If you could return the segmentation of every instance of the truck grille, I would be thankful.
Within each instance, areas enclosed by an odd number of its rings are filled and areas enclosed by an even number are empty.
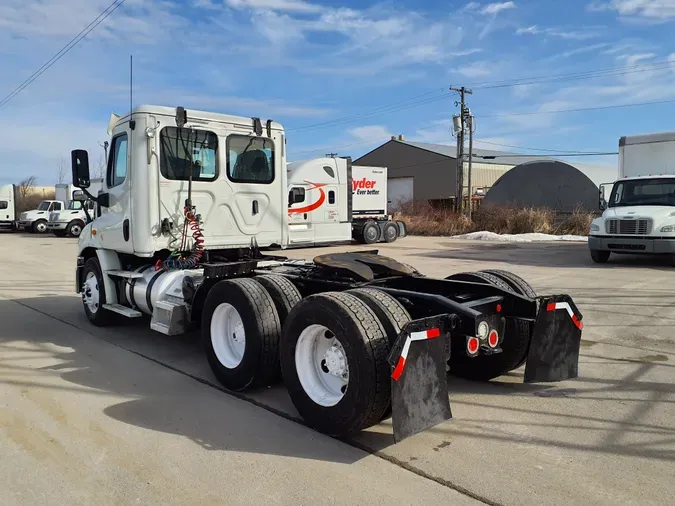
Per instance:
[[[615,219],[611,219],[606,221],[606,233],[614,235],[647,235],[651,233],[653,223],[651,219],[623,220]]]

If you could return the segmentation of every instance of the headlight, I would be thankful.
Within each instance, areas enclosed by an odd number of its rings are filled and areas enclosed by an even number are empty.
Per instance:
[[[674,232],[675,230],[675,225],[670,225],[662,227],[660,231],[663,232]]]
[[[481,321],[478,326],[477,331],[477,336],[480,340],[485,339],[488,335],[489,331],[489,327],[486,321]]]
[[[592,231],[596,231],[594,232],[600,231],[600,226],[596,224],[591,224],[590,229]]]

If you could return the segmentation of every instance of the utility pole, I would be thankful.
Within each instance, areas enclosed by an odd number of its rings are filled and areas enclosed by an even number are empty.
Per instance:
[[[472,94],[472,90],[467,89],[463,86],[460,88],[450,88],[451,91],[459,92],[461,98],[460,102],[455,102],[455,105],[461,105],[459,117],[459,125],[455,122],[455,131],[457,135],[457,147],[456,192],[455,211],[461,212],[463,205],[463,172],[464,150],[465,116],[467,112],[465,102],[465,94]]]
[[[337,153],[327,153],[326,155],[327,159],[328,157],[330,158],[334,158],[339,154]]]
[[[469,144],[468,167],[468,218],[471,222],[472,214],[472,168],[473,146],[473,116],[469,110],[467,117],[469,130]]]

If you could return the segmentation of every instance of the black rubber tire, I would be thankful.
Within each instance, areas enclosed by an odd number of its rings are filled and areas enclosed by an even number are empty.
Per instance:
[[[33,223],[31,229],[32,233],[46,233],[48,229],[47,228],[47,221],[43,219],[40,219]],[[44,229],[40,231],[40,230],[37,229],[44,227]]]
[[[399,237],[407,237],[407,226],[405,222],[398,220],[394,223],[396,223],[398,229],[398,233]]]
[[[383,228],[382,234],[384,239],[386,243],[391,243],[395,242],[398,237],[398,227],[392,222],[387,222]]]
[[[611,252],[602,250],[595,250],[591,249],[590,251],[590,255],[593,261],[596,263],[604,264],[608,261]]]
[[[533,288],[529,283],[519,276],[508,271],[493,269],[491,270],[485,270],[479,271],[490,274],[498,277],[507,283],[513,291],[523,296],[534,299],[538,296]]]
[[[452,375],[472,381],[488,381],[501,376],[520,367],[526,358],[529,349],[530,337],[530,328],[528,322],[507,318],[505,327],[501,353],[492,355],[479,355],[473,358],[466,355],[463,341],[459,339],[452,343],[451,357],[448,363]],[[495,275],[483,272],[461,273],[445,278],[450,279],[454,276],[460,276],[475,275],[477,281],[481,279],[487,283],[505,290],[512,291],[511,286]]]
[[[265,288],[272,298],[278,314],[281,328],[283,328],[288,315],[292,309],[302,298],[298,288],[287,278],[283,276],[274,274],[268,274],[264,275],[259,275],[254,278],[257,281]]]
[[[482,271],[478,271],[476,272],[463,272],[454,274],[445,278],[445,279],[449,280],[454,278],[458,280],[479,283],[491,284],[492,285],[505,290],[511,291],[511,287],[503,280],[493,274]]]
[[[65,237],[66,237],[66,232],[62,230],[53,230],[53,235],[60,238]]]
[[[265,288],[272,298],[279,317],[280,324],[278,340],[281,340],[281,333],[288,315],[294,306],[303,299],[297,287],[287,278],[280,275],[270,274],[268,275],[259,275],[254,278]],[[280,383],[283,379],[280,367],[278,373],[271,383]]]
[[[253,279],[241,278],[220,281],[213,286],[207,294],[202,313],[201,332],[204,349],[210,366],[218,381],[226,388],[233,391],[241,391],[246,389],[267,386],[273,383],[279,374],[279,349],[280,321],[272,297],[260,283]],[[213,348],[210,329],[212,317],[215,310],[221,303],[228,303],[236,309],[243,321],[246,338],[246,346],[242,360],[234,369],[228,369],[218,359]]]
[[[364,225],[362,230],[361,235],[365,244],[373,244],[378,242],[380,238],[380,230],[378,224],[371,220],[368,220]]]
[[[401,303],[392,296],[378,289],[365,287],[346,291],[359,298],[369,306],[376,314],[383,326],[386,334],[389,346],[390,351],[404,326],[411,321],[411,317],[409,313]],[[391,402],[381,419],[386,419],[390,417],[392,411]]]
[[[83,227],[84,229],[84,225],[82,222],[78,221],[72,221],[68,226],[66,230],[67,231],[67,235],[73,237],[77,238],[81,234]],[[79,227],[79,232],[77,232],[76,226]]]
[[[307,297],[294,307],[289,316],[282,335],[281,350],[281,365],[287,389],[294,405],[308,425],[321,432],[333,436],[343,436],[360,431],[380,422],[391,401],[390,374],[391,368],[387,360],[389,347],[385,329],[375,313],[365,302],[350,293],[326,292]],[[342,345],[347,356],[350,377],[348,386],[341,400],[333,406],[325,407],[314,402],[306,393],[298,377],[295,361],[296,346],[300,335],[307,327],[314,324],[320,324],[331,330]]]
[[[92,257],[86,261],[82,271],[82,275],[81,280],[83,284],[89,272],[93,272],[96,278],[99,295],[99,307],[93,314],[89,309],[83,298],[83,304],[85,315],[90,323],[98,327],[104,327],[112,325],[116,322],[115,314],[103,308],[102,305],[106,303],[106,294],[102,271],[97,257]],[[84,291],[83,287],[80,288]]]

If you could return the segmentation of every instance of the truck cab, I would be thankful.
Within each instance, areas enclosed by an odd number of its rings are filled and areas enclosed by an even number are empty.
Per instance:
[[[612,253],[669,255],[675,264],[675,133],[662,133],[621,138],[619,146],[619,169],[620,179],[612,184],[600,186],[600,208],[603,212],[601,216],[592,222],[589,238],[589,248],[592,259],[598,263],[607,262]]]
[[[50,213],[47,227],[56,237],[64,237],[69,236],[78,238],[85,225],[89,220],[94,218],[96,210],[96,205],[94,201],[78,194],[74,199],[69,202],[65,210],[52,212]]]
[[[37,233],[44,233],[48,230],[47,226],[50,213],[61,211],[66,208],[66,203],[59,200],[42,200],[36,209],[21,213],[18,223],[18,228],[22,230]]]

